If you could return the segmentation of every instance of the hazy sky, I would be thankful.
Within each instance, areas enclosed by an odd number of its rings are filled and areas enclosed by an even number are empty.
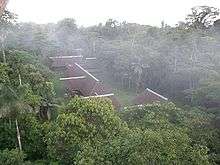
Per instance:
[[[105,22],[108,18],[112,18],[116,19],[120,21],[134,22],[142,24],[159,25],[163,19],[167,24],[172,25],[176,24],[179,21],[184,20],[185,16],[190,12],[190,8],[194,6],[201,5],[207,5],[216,7],[220,8],[220,0],[10,0],[8,5],[8,9],[18,14],[19,16],[19,21],[28,21],[39,23],[55,22],[66,17],[71,17],[76,19],[78,25],[88,26],[97,24],[100,22]]]

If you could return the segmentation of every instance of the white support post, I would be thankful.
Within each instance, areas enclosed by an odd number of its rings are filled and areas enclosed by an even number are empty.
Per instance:
[[[94,98],[98,98],[107,97],[114,96],[114,94],[112,93],[108,94],[100,95],[93,96],[83,97],[85,99]]]
[[[85,79],[87,77],[85,76],[79,76],[77,77],[70,77],[64,78],[60,78],[60,81],[71,80]]]

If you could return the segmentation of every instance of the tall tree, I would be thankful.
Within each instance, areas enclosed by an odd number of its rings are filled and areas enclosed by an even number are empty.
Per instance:
[[[206,6],[197,6],[192,8],[192,13],[187,16],[186,20],[188,25],[193,28],[198,29],[205,29],[211,26],[214,22],[219,14],[219,9],[214,7]]]
[[[0,20],[0,38],[1,46],[3,57],[3,62],[6,63],[5,50],[5,40],[8,34],[11,27],[12,27],[13,23],[15,23],[16,19],[16,15],[6,10],[5,10],[3,14],[1,15]]]

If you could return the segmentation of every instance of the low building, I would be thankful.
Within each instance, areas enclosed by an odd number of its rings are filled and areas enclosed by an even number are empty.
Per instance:
[[[83,56],[79,55],[80,56],[61,56],[49,57],[50,61],[50,67],[53,69],[64,68],[68,65],[70,65],[74,63],[81,63],[82,59],[83,61]]]
[[[68,92],[71,96],[78,95],[79,95],[85,98],[85,99],[90,98],[109,98],[112,102],[113,106],[117,109],[119,109],[121,105],[117,98],[114,95],[114,94],[110,88],[105,85],[98,79],[93,75],[82,67],[82,66],[77,63],[75,63],[71,65],[67,65],[66,72],[66,78],[60,78],[61,81],[65,81],[66,88]]]
[[[151,103],[156,102],[164,102],[168,101],[168,98],[165,97],[159,94],[148,88],[145,91],[140,94],[132,101],[133,105],[142,105]]]

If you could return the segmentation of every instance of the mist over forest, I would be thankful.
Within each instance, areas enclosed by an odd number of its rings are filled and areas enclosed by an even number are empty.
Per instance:
[[[18,15],[5,10],[0,19],[0,41],[1,45],[0,60],[0,164],[13,165],[35,164],[39,165],[54,164],[75,164],[80,165],[105,164],[109,165],[158,164],[181,164],[204,165],[220,163],[220,21],[219,16],[220,12],[218,8],[206,6],[195,6],[186,17],[185,21],[177,22],[176,26],[168,26],[165,20],[157,27],[108,19],[105,23],[87,27],[79,27],[75,18],[66,18],[55,23],[42,24],[17,22]],[[85,59],[96,59],[95,70],[92,75],[97,78],[110,89],[120,103],[120,107],[115,107],[110,98],[93,98],[85,99],[83,94],[76,95],[66,90],[66,84],[59,78],[67,76],[63,70],[56,70],[52,68],[51,57],[57,58],[61,56],[81,56]],[[147,89],[165,98],[169,99],[165,102],[152,102],[134,106],[132,100]]]

